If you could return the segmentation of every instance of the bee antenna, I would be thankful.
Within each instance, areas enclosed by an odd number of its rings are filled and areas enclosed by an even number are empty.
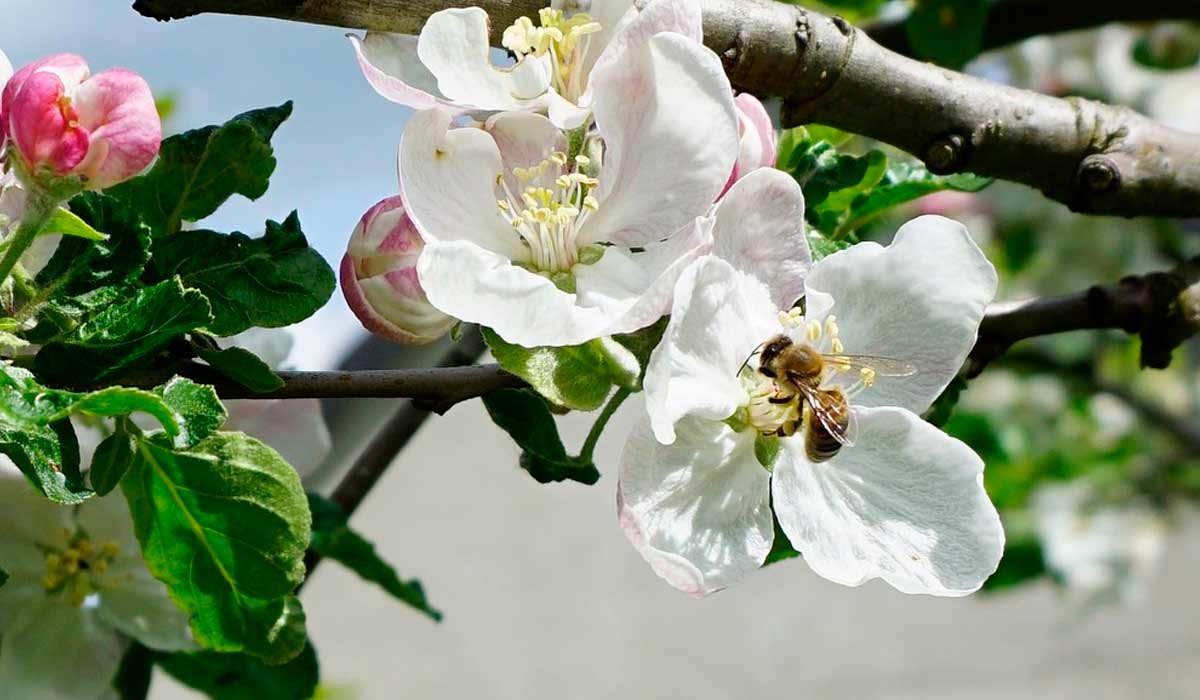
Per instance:
[[[739,368],[736,374],[740,375],[742,371],[746,368],[751,358],[761,353],[763,347],[766,343],[765,342],[759,344],[753,352],[749,354]]]

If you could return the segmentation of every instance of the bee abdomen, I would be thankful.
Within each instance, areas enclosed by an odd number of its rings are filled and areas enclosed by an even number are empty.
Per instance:
[[[812,409],[806,404],[804,409],[805,443],[806,452],[810,460],[815,463],[827,461],[837,454],[843,445],[825,429],[821,422],[812,413]],[[849,423],[849,411],[839,411],[838,421],[844,429]]]

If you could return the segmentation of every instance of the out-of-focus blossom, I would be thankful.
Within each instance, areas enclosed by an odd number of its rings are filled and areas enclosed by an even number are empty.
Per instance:
[[[742,93],[734,99],[739,119],[739,155],[729,179],[721,195],[723,196],[735,182],[757,169],[775,167],[777,151],[777,136],[769,115],[762,103],[750,93]]]
[[[417,262],[424,247],[423,241],[407,213],[400,197],[396,196],[382,200],[365,213],[354,230],[341,265],[341,286],[349,306],[365,327],[377,335],[405,344],[424,344],[436,341],[447,333],[457,320],[440,311],[430,303],[421,285],[417,271]]]
[[[1133,60],[1133,48],[1138,36],[1136,32],[1124,27],[1114,25],[1105,28],[1099,33],[1096,43],[1097,74],[1106,89],[1118,100],[1140,106],[1151,117],[1174,128],[1200,134],[1200,67],[1167,71],[1148,68],[1140,65]]]
[[[10,158],[20,158],[25,171],[36,180],[77,176],[85,189],[103,189],[128,179],[146,167],[157,154],[161,139],[161,124],[149,86],[139,75],[124,69],[110,69],[92,76],[83,58],[72,54],[57,54],[28,65],[15,73],[7,83],[0,98],[0,132],[9,140]]]
[[[194,649],[186,614],[175,606],[162,583],[153,578],[143,561],[126,502],[120,491],[69,508],[53,503],[36,492],[9,459],[0,456],[0,561],[11,577],[0,589],[0,691],[6,697],[28,700],[97,700],[110,697],[112,682],[129,637],[156,650],[174,651]]]

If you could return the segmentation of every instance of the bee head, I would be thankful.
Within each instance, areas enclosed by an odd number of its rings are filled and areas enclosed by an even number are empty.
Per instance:
[[[785,335],[778,335],[767,341],[762,347],[759,364],[759,372],[766,376],[773,378],[777,377],[776,364],[780,356],[790,347],[793,345],[793,341]]]

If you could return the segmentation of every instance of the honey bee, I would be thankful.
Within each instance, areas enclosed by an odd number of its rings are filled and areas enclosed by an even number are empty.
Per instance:
[[[789,437],[800,427],[804,428],[806,450],[811,461],[820,462],[830,459],[844,446],[853,446],[858,425],[844,390],[839,387],[821,388],[828,367],[843,371],[858,369],[864,382],[869,385],[878,377],[906,377],[916,373],[916,368],[909,363],[883,357],[840,353],[829,355],[821,353],[807,343],[794,341],[782,333],[763,343],[756,352],[760,357],[757,372],[774,380],[780,392],[768,400],[772,403],[786,404],[801,398],[803,406],[799,421],[792,421],[779,427],[776,434]]]

